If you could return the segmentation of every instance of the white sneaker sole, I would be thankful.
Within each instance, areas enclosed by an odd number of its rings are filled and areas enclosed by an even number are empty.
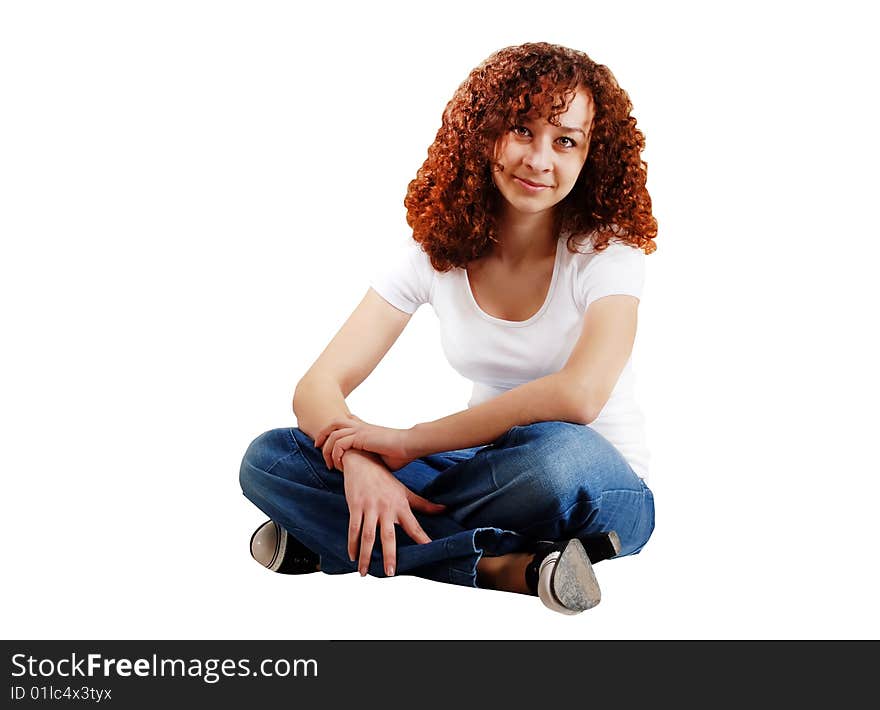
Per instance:
[[[547,607],[560,613],[573,615],[596,606],[601,601],[601,592],[590,561],[580,541],[572,538],[562,552],[551,553],[542,562],[539,571],[538,596]]]
[[[268,569],[276,573],[284,561],[287,547],[287,534],[286,530],[273,522],[276,526],[276,531],[279,536],[275,555]]]

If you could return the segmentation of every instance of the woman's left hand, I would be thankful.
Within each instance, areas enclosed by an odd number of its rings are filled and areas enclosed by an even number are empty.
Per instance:
[[[408,431],[369,424],[352,415],[333,420],[318,433],[315,439],[315,447],[322,447],[324,459],[328,469],[336,468],[342,472],[342,457],[345,451],[351,448],[374,452],[386,459],[397,461],[411,460],[406,449]]]

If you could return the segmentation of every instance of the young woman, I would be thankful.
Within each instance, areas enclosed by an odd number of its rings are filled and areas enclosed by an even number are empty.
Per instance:
[[[631,361],[646,255],[654,251],[657,227],[646,186],[643,137],[630,113],[633,106],[608,69],[581,52],[544,42],[500,49],[472,71],[445,108],[441,127],[404,199],[413,239],[374,276],[365,297],[296,387],[293,406],[299,426],[269,430],[250,443],[239,472],[245,496],[271,518],[251,536],[251,554],[272,571],[416,575],[437,581],[537,595],[550,608],[569,615],[596,605],[601,597],[592,564],[611,557],[638,553],[654,528],[653,496],[646,483],[648,457],[640,409],[634,398]],[[403,431],[367,423],[350,412],[344,399],[374,370],[422,303],[430,303],[438,316],[444,351],[452,367],[475,384],[468,409]]]

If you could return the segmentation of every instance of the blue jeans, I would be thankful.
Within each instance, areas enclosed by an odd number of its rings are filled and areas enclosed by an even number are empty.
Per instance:
[[[616,530],[621,542],[621,556],[638,553],[647,542],[654,528],[653,494],[612,444],[590,427],[556,420],[514,427],[489,445],[433,454],[414,460],[392,474],[413,492],[448,507],[442,515],[413,512],[432,542],[418,545],[397,525],[397,574],[409,574],[443,582],[476,587],[476,566],[482,555],[493,556],[525,550],[533,540],[562,540]],[[329,575],[357,571],[357,564],[347,557],[349,513],[344,493],[343,473],[328,469],[313,440],[298,428],[278,428],[261,434],[249,445],[240,467],[240,482],[244,495],[270,518],[321,557],[321,569]],[[377,534],[368,572],[377,577],[385,576],[380,542]]]

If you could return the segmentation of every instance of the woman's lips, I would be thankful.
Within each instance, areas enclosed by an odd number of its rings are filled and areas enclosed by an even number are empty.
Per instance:
[[[531,192],[539,192],[546,189],[549,189],[550,185],[536,185],[529,182],[523,179],[513,176],[514,180],[525,190]]]

